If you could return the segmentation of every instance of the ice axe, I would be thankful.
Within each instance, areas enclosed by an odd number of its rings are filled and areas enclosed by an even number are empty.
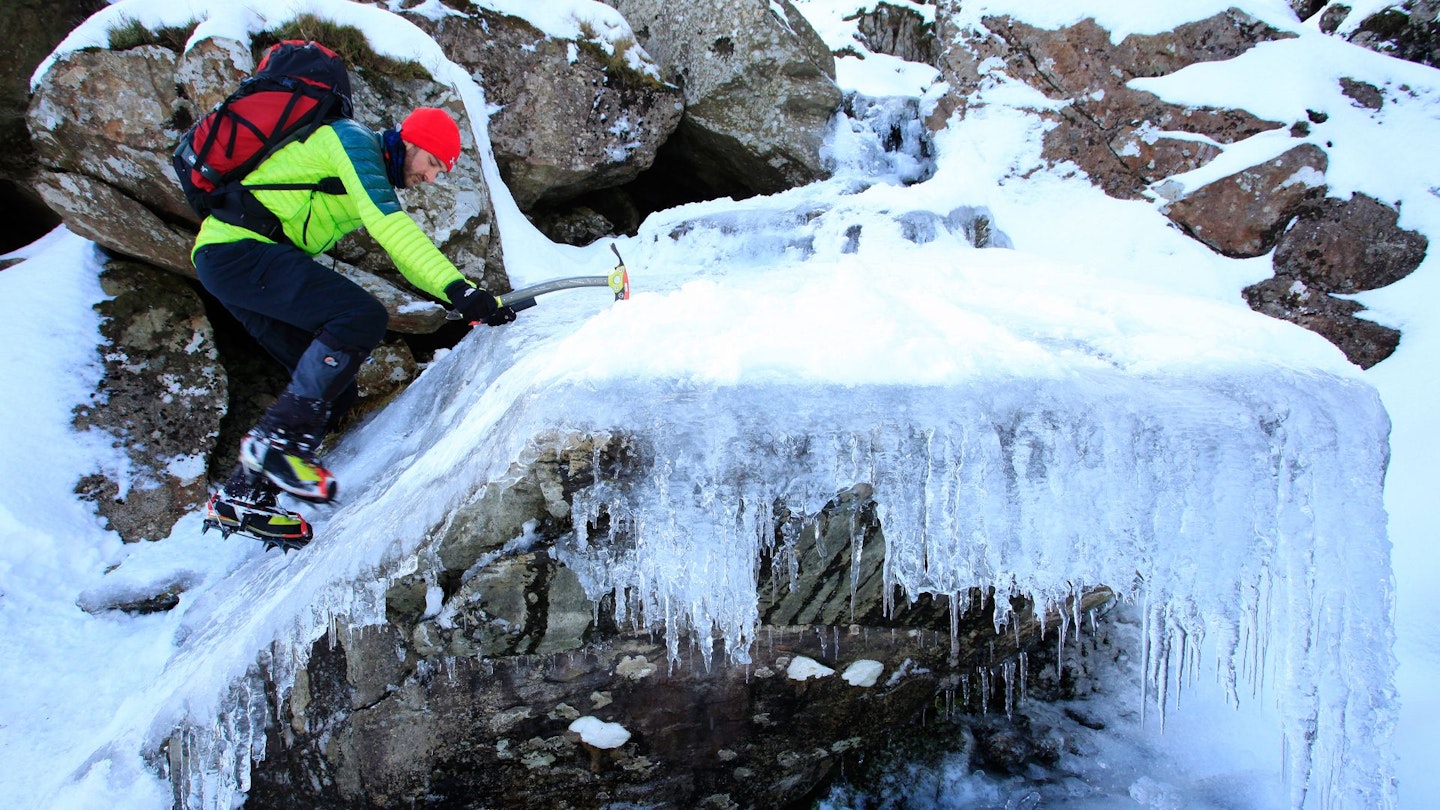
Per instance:
[[[538,296],[562,290],[587,287],[608,287],[614,294],[614,300],[628,300],[630,296],[630,287],[627,268],[616,246],[612,243],[610,247],[616,256],[618,263],[609,275],[581,276],[553,279],[496,296],[503,306],[519,311],[536,306]],[[457,313],[451,313],[446,316],[454,319],[460,317]]]

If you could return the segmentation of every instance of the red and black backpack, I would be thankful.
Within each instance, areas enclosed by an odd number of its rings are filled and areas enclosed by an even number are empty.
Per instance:
[[[240,181],[280,147],[306,138],[322,125],[353,115],[350,78],[344,60],[332,50],[316,42],[286,40],[267,49],[253,75],[209,113],[200,119],[180,140],[173,157],[174,170],[190,205],[203,218],[208,215],[256,232],[282,243],[288,242],[277,218],[253,198],[252,190],[308,190],[332,194],[346,193],[338,178],[325,178],[317,183],[242,185]]]

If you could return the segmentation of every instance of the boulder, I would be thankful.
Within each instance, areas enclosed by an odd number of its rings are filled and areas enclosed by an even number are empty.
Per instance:
[[[788,0],[765,4],[744,0],[610,0],[632,26],[641,45],[662,66],[664,78],[682,87],[686,111],[667,151],[676,161],[667,171],[709,188],[718,196],[744,197],[775,192],[819,179],[827,175],[819,152],[842,98],[834,79],[834,59],[817,33]]]
[[[1323,150],[1311,144],[1302,144],[1269,161],[1246,169],[1196,189],[1168,207],[1167,216],[1187,233],[1223,255],[1240,258],[1260,256],[1273,249],[1285,228],[1296,215],[1323,196],[1326,188],[1324,174],[1329,162]]]
[[[1244,298],[1252,309],[1279,319],[1289,321],[1319,334],[1337,346],[1351,362],[1363,368],[1369,368],[1390,356],[1398,346],[1401,336],[1399,331],[1357,316],[1365,309],[1361,304],[1308,287],[1304,281],[1283,271],[1271,278],[1245,289]]]
[[[202,302],[183,278],[125,260],[110,260],[102,271],[101,284],[109,298],[96,306],[103,318],[101,354],[105,375],[91,403],[78,408],[73,419],[76,429],[99,431],[128,460],[120,469],[96,471],[77,486],[77,494],[96,503],[98,512],[125,541],[166,538],[177,519],[194,510],[207,494],[207,458],[219,433],[220,420],[226,411],[227,381]]]
[[[661,82],[658,71],[632,40],[614,45],[600,38],[573,41],[549,37],[523,20],[478,7],[472,16],[447,16],[434,23],[421,17],[413,20],[435,38],[451,60],[466,67],[484,85],[487,102],[499,106],[489,121],[489,135],[501,175],[522,211],[566,201],[584,194],[628,183],[653,164],[657,152],[679,123],[684,106],[679,87]]]
[[[1414,271],[1427,254],[1428,240],[1423,234],[1398,227],[1399,211],[1366,195],[1358,193],[1348,200],[1326,197],[1302,213],[1278,241],[1273,261],[1277,274],[1299,279],[1310,289],[1326,293],[1346,294],[1376,289],[1392,284]]]
[[[105,247],[194,278],[188,255],[193,243],[193,216],[173,176],[169,154],[178,135],[177,115],[183,115],[175,97],[176,54],[162,46],[148,45],[124,51],[88,50],[73,52],[55,64],[45,75],[31,103],[28,120],[42,168],[36,179],[37,190],[72,231]]]

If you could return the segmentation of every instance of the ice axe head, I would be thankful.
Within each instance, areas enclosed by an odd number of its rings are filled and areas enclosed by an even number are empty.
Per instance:
[[[628,300],[630,296],[630,287],[627,269],[617,247],[612,242],[610,246],[617,258],[618,263],[609,276],[609,287],[615,295],[615,300]]]

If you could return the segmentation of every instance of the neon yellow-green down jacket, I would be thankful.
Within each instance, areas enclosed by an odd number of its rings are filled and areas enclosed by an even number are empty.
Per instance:
[[[363,226],[386,251],[401,273],[416,287],[444,301],[445,286],[464,277],[403,209],[386,174],[380,136],[356,121],[344,119],[322,127],[305,140],[287,145],[267,159],[244,179],[246,184],[309,183],[328,177],[339,177],[348,193],[335,196],[308,190],[271,190],[254,192],[257,199],[280,218],[287,238],[312,257],[323,253],[347,234]],[[212,216],[203,221],[194,247],[251,239],[266,242],[272,241],[249,230],[220,221]]]

